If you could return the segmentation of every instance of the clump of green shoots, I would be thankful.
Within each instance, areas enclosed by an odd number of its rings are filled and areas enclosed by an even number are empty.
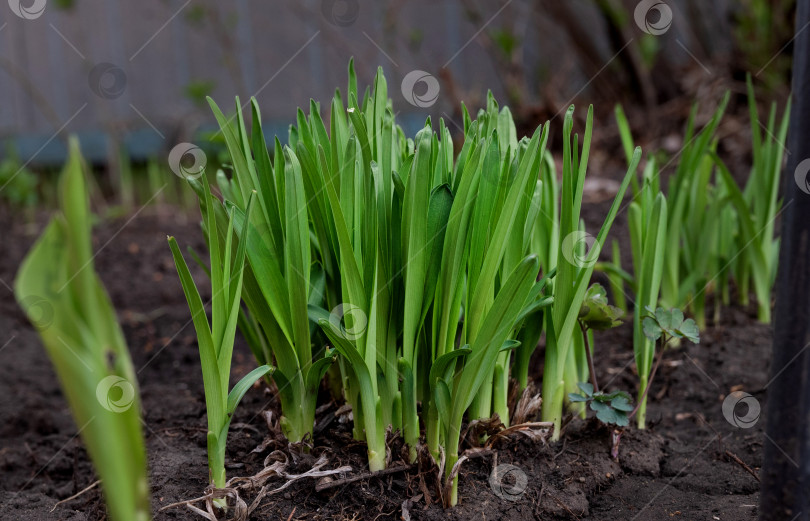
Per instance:
[[[642,184],[629,208],[628,219],[634,271],[635,293],[633,319],[633,341],[634,353],[640,377],[640,388],[645,390],[655,350],[654,342],[643,333],[643,321],[646,308],[657,305],[665,260],[672,252],[667,250],[666,237],[668,221],[668,210],[666,197],[657,189],[657,183],[653,175],[656,163],[652,159],[644,170],[642,177]],[[643,429],[645,425],[646,411],[646,400],[639,398],[638,427]]]
[[[311,433],[317,389],[326,366],[313,360],[311,342],[322,339],[305,322],[316,323],[338,353],[343,395],[353,409],[355,437],[367,443],[371,470],[386,466],[385,430],[401,429],[415,459],[423,426],[430,451],[438,460],[441,446],[456,445],[463,415],[479,392],[488,397],[476,403],[471,418],[488,417],[497,412],[508,422],[507,392],[511,349],[526,317],[550,304],[531,262],[529,244],[538,209],[533,196],[548,134],[548,125],[538,129],[533,138],[519,141],[508,109],[500,110],[491,95],[475,121],[465,116],[465,143],[455,160],[452,139],[442,120],[436,134],[429,123],[410,141],[396,124],[384,76],[378,71],[373,88],[359,99],[353,64],[349,66],[348,108],[338,92],[331,103],[329,133],[321,118],[319,105],[313,102],[308,116],[300,110],[286,149],[277,140],[272,161],[265,147],[257,107],[253,102],[253,133],[248,140],[238,102],[235,118],[228,119],[212,104],[232,158],[232,178],[217,174],[222,195],[231,208],[237,234],[247,221],[243,329],[259,361],[277,360],[273,376],[281,393],[284,434],[293,441]],[[243,208],[253,190],[260,209],[245,218]],[[218,210],[220,229],[230,218]],[[419,401],[424,413],[417,415]]]
[[[262,364],[275,366],[272,377],[278,388],[282,406],[281,429],[289,441],[299,442],[312,436],[317,391],[324,374],[334,360],[332,355],[321,348],[313,349],[312,313],[321,305],[325,289],[325,277],[337,270],[330,262],[314,263],[313,252],[327,248],[333,229],[321,211],[312,215],[312,208],[320,203],[309,195],[314,177],[319,171],[295,152],[298,131],[291,130],[290,146],[284,147],[276,138],[272,160],[262,128],[260,112],[255,100],[251,100],[252,132],[247,133],[240,102],[237,97],[235,117],[227,118],[209,98],[210,104],[219,124],[230,154],[232,178],[227,178],[223,171],[217,172],[217,182],[230,213],[223,211],[219,203],[214,211],[216,224],[209,225],[208,236],[212,229],[226,230],[232,220],[246,255],[242,296],[247,309],[241,311],[240,325],[256,358]],[[323,123],[318,116],[310,123],[302,119],[300,133],[305,136],[325,136]],[[250,213],[247,208],[252,196],[258,207]],[[310,232],[318,239],[311,241]]]
[[[789,100],[780,122],[777,123],[776,103],[771,106],[766,125],[760,121],[750,75],[747,79],[748,99],[752,140],[753,162],[748,180],[742,191],[737,184],[728,169],[716,153],[712,152],[711,159],[717,165],[722,184],[735,211],[737,230],[732,246],[738,254],[728,260],[734,262],[733,271],[738,284],[741,301],[745,306],[749,299],[749,289],[752,284],[757,303],[759,320],[769,324],[771,317],[771,291],[775,281],[779,250],[779,240],[775,236],[775,224],[782,205],[778,195],[790,112]]]
[[[544,416],[554,418],[558,438],[565,390],[588,376],[593,331],[614,325],[619,313],[603,301],[604,289],[588,287],[599,247],[586,251],[587,236],[579,218],[594,115],[590,108],[582,146],[573,134],[573,107],[566,113],[563,182],[558,186],[552,158],[546,150],[550,124],[539,127],[532,136],[519,139],[509,109],[499,107],[491,95],[473,120],[464,106],[464,142],[458,154],[443,119],[436,129],[429,118],[412,140],[397,126],[382,70],[362,96],[351,62],[346,98],[337,91],[329,107],[329,125],[324,124],[319,103],[311,102],[308,115],[299,110],[284,147],[277,138],[271,154],[266,145],[257,104],[252,100],[252,130],[248,133],[238,100],[234,117],[228,118],[211,102],[231,157],[231,166],[216,175],[223,203],[192,182],[201,200],[209,249],[213,230],[227,238],[234,229],[245,257],[243,309],[227,301],[259,362],[276,366],[272,376],[280,391],[284,434],[293,442],[311,435],[318,387],[335,355],[321,346],[330,343],[337,355],[338,391],[352,408],[355,438],[366,442],[370,470],[385,468],[387,430],[401,430],[412,462],[423,443],[437,462],[445,458],[446,504],[456,504],[460,435],[463,421],[498,416],[504,424],[510,423],[508,397],[510,373],[525,387],[528,380],[528,362],[545,325],[548,339]],[[638,149],[596,242],[604,241],[641,156]]]
[[[653,156],[649,158],[639,179],[633,179],[633,200],[630,205],[628,221],[633,265],[632,273],[622,272],[618,244],[614,244],[614,266],[607,270],[614,294],[623,294],[626,281],[635,295],[634,332],[634,349],[638,363],[649,365],[653,359],[644,355],[651,350],[641,331],[641,317],[646,306],[655,306],[660,299],[663,305],[693,310],[699,324],[705,324],[706,289],[722,267],[730,252],[719,247],[729,245],[721,239],[728,236],[727,223],[721,219],[727,209],[728,199],[711,185],[713,166],[709,155],[716,145],[716,132],[729,99],[726,94],[705,128],[695,133],[696,105],[692,109],[675,173],[670,179],[667,195],[661,189],[661,163]],[[628,122],[621,108],[616,106],[616,118],[628,163],[633,142]]]
[[[208,425],[207,444],[210,479],[216,488],[224,488],[226,481],[224,461],[228,431],[236,406],[250,387],[260,378],[274,370],[271,366],[265,364],[251,371],[229,391],[230,369],[242,291],[246,241],[239,241],[235,248],[234,219],[230,219],[223,246],[216,227],[215,202],[206,181],[203,177],[204,198],[202,202],[210,254],[210,276],[212,291],[212,319],[209,325],[204,305],[190,272],[174,237],[167,238],[191,313],[194,326],[197,334],[204,386]],[[250,199],[246,208],[249,215],[251,203]]]
[[[775,278],[779,241],[774,232],[775,222],[781,207],[778,193],[790,105],[789,101],[781,120],[777,121],[776,105],[772,106],[766,122],[760,121],[753,86],[749,76],[747,84],[753,156],[753,163],[745,187],[741,188],[717,153],[719,126],[730,97],[727,93],[704,128],[696,132],[697,104],[691,110],[675,173],[670,179],[666,195],[669,209],[663,240],[655,232],[656,256],[663,259],[660,287],[660,301],[665,306],[682,308],[693,314],[699,327],[705,327],[707,318],[706,303],[708,294],[716,292],[714,317],[718,320],[720,305],[730,303],[730,280],[736,282],[741,304],[748,305],[751,288],[756,296],[759,320],[769,323],[771,312],[771,291]],[[614,243],[613,265],[601,264],[600,268],[607,272],[614,295],[621,295],[627,282],[636,293],[647,293],[639,308],[655,304],[655,297],[638,278],[639,235],[646,236],[651,204],[659,195],[660,162],[651,157],[644,170],[641,188],[635,179],[633,184],[634,204],[638,204],[642,219],[635,219],[631,210],[631,235],[635,276],[621,270],[618,244]],[[628,122],[621,108],[617,106],[616,117],[623,146],[629,162],[633,141]],[[654,277],[646,282],[657,284]],[[643,426],[643,411],[639,417]]]
[[[573,391],[583,372],[587,370],[577,360],[575,348],[582,332],[577,327],[581,307],[601,248],[611,227],[627,188],[635,173],[641,154],[640,148],[636,148],[631,157],[629,167],[608,214],[597,236],[593,238],[586,233],[580,218],[584,181],[590,149],[593,119],[593,108],[589,108],[581,151],[578,136],[572,136],[573,120],[573,106],[565,114],[563,148],[563,178],[561,194],[559,230],[556,236],[558,241],[555,277],[552,290],[554,302],[550,312],[545,314],[546,340],[546,355],[543,379],[543,395],[542,420],[554,423],[553,440],[559,439],[566,390]],[[584,251],[590,237],[590,250]]]

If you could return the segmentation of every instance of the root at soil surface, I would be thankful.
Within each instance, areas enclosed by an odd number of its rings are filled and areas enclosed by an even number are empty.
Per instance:
[[[360,474],[336,480],[330,480],[328,477],[323,479],[316,485],[315,490],[319,492],[363,480],[373,478],[380,477],[407,471],[413,468],[413,466],[399,466],[397,467],[391,467],[379,471]]]
[[[78,498],[79,497],[93,489],[100,484],[100,480],[97,480],[82,490],[75,494],[69,497],[59,501],[54,505],[50,512],[53,512],[59,506]]]
[[[255,475],[248,477],[235,477],[228,480],[225,487],[220,489],[209,487],[203,496],[193,499],[170,504],[160,509],[161,511],[180,506],[185,506],[193,512],[211,521],[219,521],[214,505],[214,499],[225,499],[233,509],[232,521],[246,521],[251,513],[257,508],[265,497],[279,493],[297,481],[306,478],[320,478],[353,471],[351,466],[343,466],[330,470],[321,470],[328,462],[326,455],[322,454],[309,470],[301,474],[293,474],[286,472],[290,459],[285,452],[276,450],[265,459],[265,467]],[[258,488],[259,492],[249,506],[240,495],[240,491],[250,493]],[[267,483],[273,476],[287,480],[281,486],[271,489]],[[198,503],[204,503],[205,511],[194,505]]]

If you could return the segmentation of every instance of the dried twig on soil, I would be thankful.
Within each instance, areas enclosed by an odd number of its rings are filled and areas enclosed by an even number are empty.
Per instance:
[[[79,492],[65,499],[61,500],[54,505],[50,512],[52,512],[59,506],[63,504],[73,500],[79,497],[85,493],[91,490],[100,484],[100,480],[97,480]]]
[[[547,493],[549,497],[550,497],[562,508],[570,515],[575,519],[579,520],[581,516],[579,516],[571,510],[569,506],[568,506],[552,493]]]
[[[738,464],[745,470],[749,473],[760,483],[760,479],[757,473],[737,456],[733,453],[725,449],[725,455]]]
[[[554,426],[553,422],[526,422],[509,427],[496,433],[487,440],[484,448],[491,448],[496,440],[503,437],[507,437],[514,433],[519,432],[527,436],[534,441],[540,441],[544,443]]]
[[[413,465],[404,465],[402,466],[388,468],[375,472],[369,472],[336,480],[320,482],[316,485],[315,490],[319,492],[363,480],[368,479],[385,476],[409,470],[413,468]]]

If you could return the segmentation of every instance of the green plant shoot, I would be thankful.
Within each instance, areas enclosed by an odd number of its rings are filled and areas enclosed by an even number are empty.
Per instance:
[[[70,137],[68,161],[60,177],[60,210],[51,220],[22,263],[15,281],[15,296],[38,331],[55,368],[80,433],[101,482],[110,518],[114,521],[147,521],[150,517],[150,491],[147,480],[146,456],[141,428],[141,409],[136,377],[125,341],[109,298],[94,268],[91,240],[91,216],[83,163],[78,141]]]

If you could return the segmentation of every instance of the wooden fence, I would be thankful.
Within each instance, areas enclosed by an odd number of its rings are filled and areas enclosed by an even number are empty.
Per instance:
[[[214,123],[202,98],[209,94],[222,106],[230,107],[234,96],[257,96],[270,131],[284,133],[298,106],[307,106],[309,99],[328,100],[337,85],[345,91],[347,61],[354,55],[360,82],[368,85],[380,64],[388,75],[390,93],[406,124],[416,127],[429,115],[451,117],[460,99],[475,107],[481,105],[488,87],[505,100],[517,75],[524,99],[540,97],[544,85],[553,81],[563,102],[594,87],[593,76],[605,67],[609,71],[616,54],[594,0],[548,1],[515,0],[494,2],[437,0],[385,1],[337,0],[234,0],[226,3],[213,0],[9,0],[0,4],[0,142],[12,141],[23,159],[43,163],[61,162],[64,151],[62,135],[72,131],[79,134],[86,152],[94,161],[103,161],[120,142],[137,158],[166,152],[175,143],[192,139],[196,131]],[[663,41],[678,61],[692,59],[682,50],[699,44],[694,28],[678,23],[678,12],[699,3],[720,26],[708,29],[725,33],[726,2],[669,1],[675,13],[672,33]],[[433,104],[403,97],[402,80],[415,69],[435,77],[441,89]],[[589,68],[574,51],[577,38],[589,41],[594,54]],[[428,94],[429,83],[416,84],[417,96]],[[632,38],[648,37],[634,25],[630,24]],[[631,13],[636,2],[626,1],[625,7]],[[560,8],[568,22],[560,23]]]

